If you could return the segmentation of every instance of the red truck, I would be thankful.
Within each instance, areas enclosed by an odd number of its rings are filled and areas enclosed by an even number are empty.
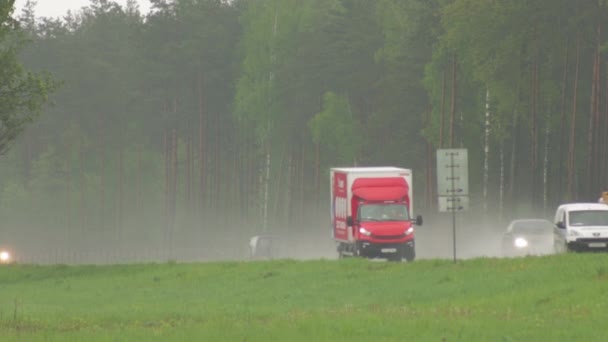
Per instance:
[[[383,257],[393,261],[407,260],[413,261],[416,255],[414,234],[415,230],[414,225],[422,225],[422,217],[419,215],[413,220],[412,172],[408,169],[393,167],[351,167],[347,168],[331,168],[330,173],[331,211],[331,219],[333,230],[333,238],[337,243],[337,250],[340,258],[348,256],[359,256],[371,258]]]

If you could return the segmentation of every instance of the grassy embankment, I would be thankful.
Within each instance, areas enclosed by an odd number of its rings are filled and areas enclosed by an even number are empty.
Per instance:
[[[369,341],[373,340],[454,341],[604,341],[608,332],[608,254],[568,254],[556,256],[509,259],[474,259],[454,263],[449,260],[420,260],[413,263],[395,263],[348,260],[232,262],[200,264],[163,264],[96,266],[52,266],[12,265],[0,267],[0,336],[2,341],[84,341],[187,340],[210,341]]]

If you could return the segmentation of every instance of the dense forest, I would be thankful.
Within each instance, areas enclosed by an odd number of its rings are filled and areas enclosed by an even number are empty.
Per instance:
[[[27,69],[49,73],[58,84],[41,114],[0,158],[0,213],[3,224],[1,237],[25,244],[33,238],[59,246],[77,245],[84,249],[105,244],[170,248],[188,245],[211,245],[223,238],[242,239],[262,231],[288,232],[307,228],[325,233],[329,240],[329,168],[336,166],[399,166],[413,169],[416,211],[427,216],[437,215],[435,156],[439,148],[467,148],[469,158],[470,212],[499,221],[525,215],[549,216],[557,204],[567,201],[596,201],[608,180],[608,78],[607,42],[608,0],[541,0],[519,1],[482,0],[153,0],[151,13],[141,14],[133,0],[124,8],[109,0],[91,0],[89,6],[60,18],[37,17],[31,2],[21,13],[12,13],[21,35],[29,40],[18,57]]]

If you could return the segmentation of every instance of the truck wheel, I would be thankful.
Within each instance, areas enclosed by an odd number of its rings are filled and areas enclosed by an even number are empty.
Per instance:
[[[353,257],[362,257],[361,250],[358,244],[354,244],[353,247]]]
[[[337,248],[338,256],[339,259],[342,259],[354,257],[358,257],[359,255],[359,250],[356,245],[351,245],[343,243],[340,243]]]
[[[347,256],[344,252],[345,248],[344,244],[340,243],[337,248],[338,255],[338,259],[343,259],[347,257]]]
[[[403,257],[407,260],[405,261],[411,262],[415,260],[416,255],[415,250],[413,247],[405,246],[403,252]]]

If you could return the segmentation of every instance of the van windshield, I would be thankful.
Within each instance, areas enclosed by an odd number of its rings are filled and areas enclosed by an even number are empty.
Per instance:
[[[360,206],[359,211],[359,221],[402,221],[409,220],[409,216],[407,208],[404,204],[399,204],[393,203],[389,204],[382,203],[378,204],[365,204]]]
[[[570,211],[569,216],[569,226],[608,226],[608,210],[582,210],[580,211]]]

